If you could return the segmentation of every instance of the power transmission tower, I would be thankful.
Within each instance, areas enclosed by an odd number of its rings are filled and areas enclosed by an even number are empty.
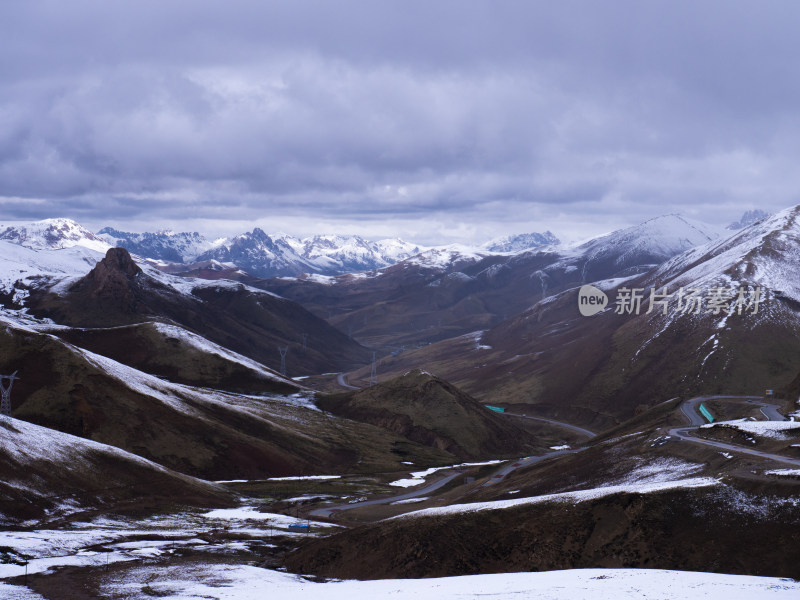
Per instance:
[[[308,334],[306,333],[302,333],[302,349],[304,353],[306,350],[306,346]]]
[[[376,352],[374,351],[373,353],[371,371],[369,385],[370,386],[377,384],[376,363]]]
[[[2,394],[2,399],[0,402],[0,414],[10,416],[11,414],[11,410],[10,395],[13,383],[17,379],[16,375],[18,371],[16,371],[10,375],[0,375],[0,391]],[[5,385],[5,380],[8,380],[8,386]]]
[[[288,351],[288,346],[284,347],[279,346],[278,349],[281,357],[281,361],[280,372],[282,376],[286,377],[286,355]]]

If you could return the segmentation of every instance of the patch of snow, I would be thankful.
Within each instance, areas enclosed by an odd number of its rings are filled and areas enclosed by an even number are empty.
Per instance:
[[[457,504],[441,507],[425,509],[404,514],[393,518],[397,519],[436,516],[493,510],[499,510],[549,502],[579,502],[591,500],[618,493],[654,493],[671,489],[686,488],[708,487],[718,485],[719,481],[712,478],[702,477],[685,479],[676,481],[660,481],[624,484],[531,497],[515,499],[465,504]]]
[[[286,499],[285,502],[296,503],[304,502],[312,500],[325,500],[330,499],[335,497],[328,494],[314,495],[310,495],[306,495],[298,496]]]
[[[620,479],[613,482],[616,485],[624,485],[642,483],[654,483],[675,481],[703,470],[703,464],[691,463],[674,458],[658,458],[646,462],[641,459],[638,465],[632,470]]]
[[[471,340],[475,343],[474,350],[491,350],[492,346],[485,345],[481,343],[482,336],[486,333],[487,330],[481,330],[465,334],[459,337],[462,339]]]
[[[6,600],[46,600],[44,597],[30,590],[26,587],[8,584],[6,583],[0,583],[0,597]]]
[[[296,476],[284,477],[270,478],[265,481],[288,481],[311,480],[332,480],[339,479],[342,477],[339,475],[316,475],[312,476]]]
[[[421,478],[411,478],[409,479],[402,479],[398,480],[388,483],[388,485],[396,487],[401,487],[405,488],[412,487],[422,484],[426,481]]]
[[[770,470],[765,472],[765,474],[770,475],[785,476],[800,477],[800,469],[778,469],[774,470]]]
[[[332,276],[323,275],[317,274],[309,274],[303,279],[325,285],[334,285],[337,281],[336,277]]]
[[[758,436],[782,440],[787,438],[786,433],[792,431],[800,432],[800,422],[794,421],[753,421],[746,418],[744,419],[717,422],[701,426],[702,429],[707,429],[715,427],[729,427],[743,431]]]
[[[472,463],[463,463],[456,465],[429,468],[423,471],[409,473],[413,478],[401,479],[388,484],[397,487],[412,487],[424,483],[425,479],[430,475],[441,470],[463,467],[482,466],[501,463],[507,461],[497,460],[493,460],[489,461]]]

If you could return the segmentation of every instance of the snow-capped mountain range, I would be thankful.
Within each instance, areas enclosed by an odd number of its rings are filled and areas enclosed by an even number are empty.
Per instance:
[[[678,215],[666,215],[633,227],[595,238],[579,246],[564,247],[551,231],[505,236],[475,247],[456,244],[441,246],[424,246],[395,238],[371,241],[356,235],[317,235],[301,239],[283,233],[269,234],[258,228],[234,237],[211,240],[196,232],[177,232],[166,230],[141,233],[124,232],[107,226],[95,234],[71,219],[58,218],[32,222],[0,223],[0,239],[35,250],[68,248],[78,246],[104,253],[109,247],[122,247],[138,257],[171,267],[201,263],[214,262],[261,277],[298,276],[304,274],[331,276],[382,269],[407,260],[437,268],[445,268],[458,262],[473,261],[492,255],[514,255],[534,251],[553,250],[568,260],[579,255],[593,265],[609,258],[617,246],[623,247],[626,254],[635,253],[643,263],[657,264],[679,252],[718,237],[719,231],[707,225],[690,221]],[[749,211],[742,217],[741,223],[765,217],[760,211]]]
[[[96,234],[69,219],[58,218],[28,223],[0,223],[0,239],[36,250],[65,248],[80,246],[104,253],[109,247],[122,247],[139,257],[166,264],[190,264],[208,261],[216,261],[260,277],[295,276],[303,274],[334,275],[380,269],[424,253],[481,255],[519,252],[559,243],[551,232],[514,235],[491,241],[478,248],[468,248],[460,245],[428,247],[394,238],[371,241],[356,235],[317,235],[301,239],[281,233],[269,234],[258,228],[234,237],[210,240],[196,232],[177,232],[166,230],[141,233],[126,232],[108,227],[102,229]]]
[[[333,275],[378,269],[397,263],[426,249],[399,239],[388,239],[372,242],[358,236],[320,235],[302,239],[283,234],[270,235],[257,228],[252,231],[227,240],[219,241],[216,246],[184,262],[216,261],[235,264],[238,268],[262,277],[283,276],[294,276],[306,273],[326,275]]]

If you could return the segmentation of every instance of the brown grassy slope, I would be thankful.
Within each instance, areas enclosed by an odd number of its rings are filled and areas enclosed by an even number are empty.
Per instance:
[[[504,456],[516,456],[533,451],[538,446],[534,438],[505,418],[488,409],[481,403],[447,382],[417,369],[393,380],[357,391],[320,398],[317,405],[340,416],[373,424],[418,442],[439,448],[464,459],[493,458]]]
[[[296,392],[300,389],[288,381],[269,377],[238,362],[227,359],[213,352],[206,352],[180,338],[158,330],[152,322],[134,325],[111,328],[85,329],[61,328],[53,330],[54,334],[68,342],[142,371],[181,384],[225,390],[233,392],[259,394],[271,393],[288,394]]]
[[[501,510],[417,518],[398,518],[348,531],[307,545],[287,557],[289,570],[328,577],[365,579],[454,576],[468,574],[586,568],[658,568],[800,578],[798,560],[800,509],[787,502],[774,504],[768,517],[759,511],[742,512],[735,501],[760,503],[759,496],[726,487],[664,491],[650,494],[620,494],[574,504],[552,502]],[[786,498],[794,489],[776,483],[767,493]]]
[[[800,508],[796,503],[799,481],[765,474],[777,464],[745,455],[725,456],[716,449],[669,438],[668,428],[685,423],[676,400],[644,412],[576,452],[549,458],[517,470],[487,486],[465,483],[430,499],[428,507],[527,498],[619,484],[699,477],[722,480],[713,487],[668,490],[656,493],[618,493],[584,501],[546,502],[494,510],[384,520],[310,544],[289,557],[288,566],[298,572],[345,578],[426,577],[495,572],[600,567],[662,568],[798,577]]]
[[[441,464],[451,461],[453,457],[363,424],[341,421],[317,411],[296,407],[284,400],[220,394],[209,390],[175,387],[134,373],[135,379],[153,387],[152,395],[137,384],[131,386],[112,376],[54,337],[10,328],[0,332],[0,363],[12,371],[19,370],[20,381],[15,382],[12,394],[13,415],[27,421],[118,447],[182,472],[208,479],[259,478],[271,476],[337,472],[341,470],[398,470],[407,455],[420,464]]]
[[[52,518],[77,511],[102,507],[106,510],[122,505],[155,506],[162,504],[187,504],[201,506],[232,506],[236,499],[224,489],[157,466],[109,447],[105,447],[15,419],[0,418],[0,518],[7,524],[30,519]]]

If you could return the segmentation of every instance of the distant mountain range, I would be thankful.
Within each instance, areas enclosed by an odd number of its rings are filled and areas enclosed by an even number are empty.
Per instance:
[[[259,228],[232,238],[211,241],[196,233],[178,233],[167,231],[138,234],[104,228],[97,235],[110,245],[122,247],[141,257],[165,262],[190,265],[212,261],[237,268],[259,277],[298,276],[304,274],[314,274],[328,276],[381,269],[422,253],[437,249],[407,242],[398,238],[369,241],[359,236],[321,235],[300,239],[284,234],[268,234]],[[522,251],[558,243],[558,239],[550,232],[515,235],[489,242],[480,249],[485,252],[497,253]]]
[[[307,274],[330,276],[381,269],[418,255],[431,257],[463,253],[497,254],[519,252],[558,244],[559,240],[551,232],[523,234],[503,237],[474,248],[457,245],[428,247],[393,238],[371,241],[356,235],[317,235],[301,239],[285,234],[269,234],[258,228],[234,237],[210,240],[196,232],[177,232],[166,230],[141,233],[125,232],[107,226],[95,234],[71,219],[55,218],[34,222],[0,224],[0,239],[36,250],[69,248],[79,246],[102,252],[111,247],[122,247],[137,257],[150,260],[158,267],[173,273],[200,272],[204,269],[233,272],[237,269],[261,278],[295,276]]]
[[[546,246],[515,253],[497,253],[461,246],[431,249],[392,266],[358,276],[342,275],[331,278],[312,277],[272,279],[254,284],[297,302],[368,345],[391,347],[414,346],[490,328],[530,307],[539,300],[585,283],[602,279],[627,277],[645,272],[681,252],[715,239],[720,233],[709,226],[688,220],[678,215],[666,215],[572,246]]]
[[[410,259],[422,265],[446,267],[452,263],[495,255],[510,255],[533,251],[555,250],[563,254],[569,252],[552,232],[519,234],[498,238],[477,246],[452,245],[446,246],[424,246],[393,238],[371,241],[356,235],[317,235],[301,239],[281,233],[269,234],[258,228],[234,237],[210,240],[196,232],[176,232],[168,230],[136,233],[105,227],[95,234],[72,220],[55,218],[36,222],[0,224],[0,238],[32,249],[53,249],[80,246],[103,252],[112,247],[123,247],[137,257],[153,261],[156,266],[173,273],[190,272],[199,273],[206,269],[231,272],[237,270],[262,278],[310,275],[332,276],[383,269]],[[654,236],[664,238],[669,248],[654,248],[658,243],[655,239],[643,242],[642,252],[653,250],[652,265],[675,251],[685,249],[705,240],[696,235],[717,235],[710,226],[694,223],[695,232],[691,232],[682,240],[668,231],[656,231]],[[761,210],[747,211],[740,221],[730,225],[729,229],[743,226],[766,216]],[[588,243],[606,244],[601,237]],[[593,260],[603,260],[597,254]]]

